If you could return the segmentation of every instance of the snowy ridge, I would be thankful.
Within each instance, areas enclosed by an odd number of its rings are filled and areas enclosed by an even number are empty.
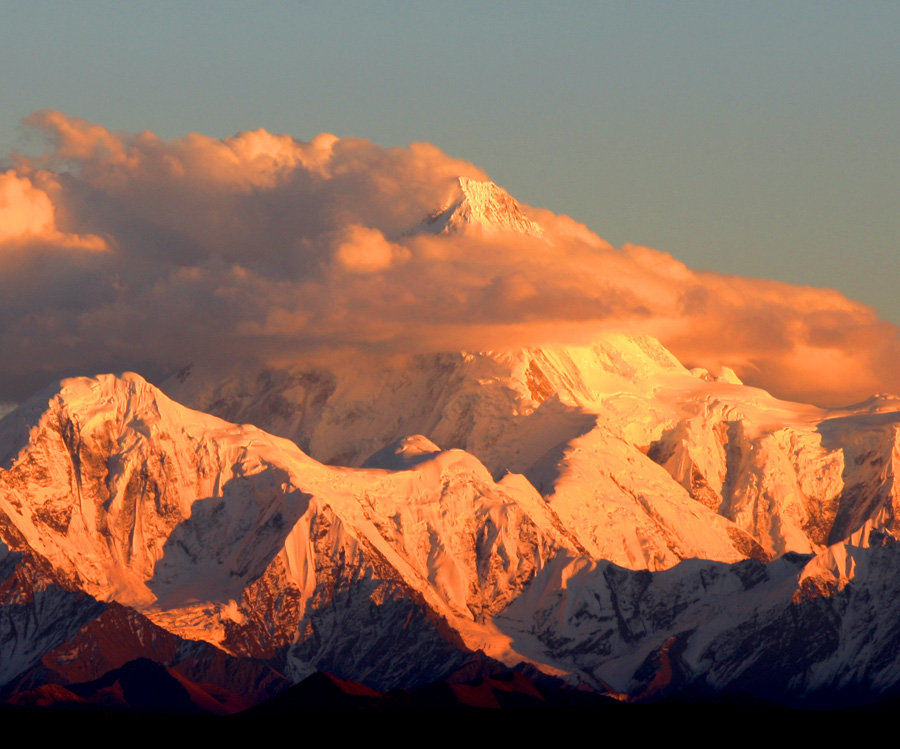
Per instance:
[[[583,675],[596,687],[634,699],[657,698],[689,687],[700,693],[743,691],[791,704],[825,707],[865,703],[888,691],[896,691],[900,673],[895,620],[900,591],[896,576],[900,566],[898,542],[882,534],[877,544],[859,547],[849,543],[835,545],[816,557],[791,554],[765,565],[753,559],[729,566],[695,559],[654,575],[625,570],[603,562],[557,558],[524,594],[498,618],[498,625],[560,666],[577,663]],[[835,584],[848,571],[854,584]]]

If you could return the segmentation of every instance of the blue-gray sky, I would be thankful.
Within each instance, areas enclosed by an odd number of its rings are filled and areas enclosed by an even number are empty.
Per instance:
[[[900,306],[894,288],[900,267],[897,198],[900,192],[900,4],[884,2],[634,2],[622,3],[454,2],[146,2],[5,2],[0,3],[0,154],[35,147],[18,122],[33,111],[48,108],[127,132],[150,130],[168,139],[194,131],[218,137],[260,127],[308,140],[321,131],[365,138],[389,147],[424,140],[479,166],[521,201],[572,216],[617,246],[629,241],[658,248],[697,268],[834,288],[874,306],[888,319],[900,323]]]

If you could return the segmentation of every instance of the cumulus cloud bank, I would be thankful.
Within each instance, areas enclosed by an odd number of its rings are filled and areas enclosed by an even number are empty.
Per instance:
[[[655,334],[689,365],[733,367],[742,378],[784,396],[824,403],[848,402],[882,390],[899,392],[900,341],[896,328],[878,319],[872,310],[835,292],[693,271],[664,253],[632,245],[617,250],[568,217],[522,207],[544,232],[535,236],[472,225],[468,230],[437,234],[422,231],[423,220],[453,199],[460,177],[488,180],[480,169],[424,143],[389,150],[359,139],[320,135],[307,142],[258,130],[223,140],[193,134],[169,143],[149,133],[123,134],[48,110],[25,121],[46,135],[47,152],[35,157],[14,156],[0,176],[0,343],[6,353],[0,365],[0,398],[21,398],[54,376],[134,368],[154,375],[198,359],[251,358],[284,365],[333,349],[358,348],[386,352],[496,348],[585,342],[609,327]]]

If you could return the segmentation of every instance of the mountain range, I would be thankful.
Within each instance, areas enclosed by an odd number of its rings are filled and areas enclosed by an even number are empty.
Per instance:
[[[206,712],[236,712],[321,672],[380,691],[423,688],[478,666],[629,701],[742,693],[790,705],[858,704],[892,697],[900,680],[900,638],[892,608],[900,593],[897,467],[900,399],[884,394],[847,408],[829,409],[785,401],[742,383],[732,370],[688,369],[651,336],[605,332],[588,345],[412,354],[347,352],[282,368],[194,361],[156,387],[135,373],[66,379],[40,391],[0,421],[0,683],[5,697],[26,705],[106,696],[107,704],[128,704],[121,681],[93,682],[144,657],[173,676]],[[459,179],[459,192],[415,230],[431,232],[496,231],[543,235],[510,196],[492,184]]]

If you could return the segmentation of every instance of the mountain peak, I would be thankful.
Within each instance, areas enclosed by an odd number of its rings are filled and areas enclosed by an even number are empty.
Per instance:
[[[464,231],[471,225],[478,225],[491,231],[497,230],[520,233],[531,236],[543,236],[543,230],[538,224],[527,217],[518,204],[506,191],[489,181],[481,181],[459,176],[449,199],[424,222],[430,231],[441,234],[454,233]]]

